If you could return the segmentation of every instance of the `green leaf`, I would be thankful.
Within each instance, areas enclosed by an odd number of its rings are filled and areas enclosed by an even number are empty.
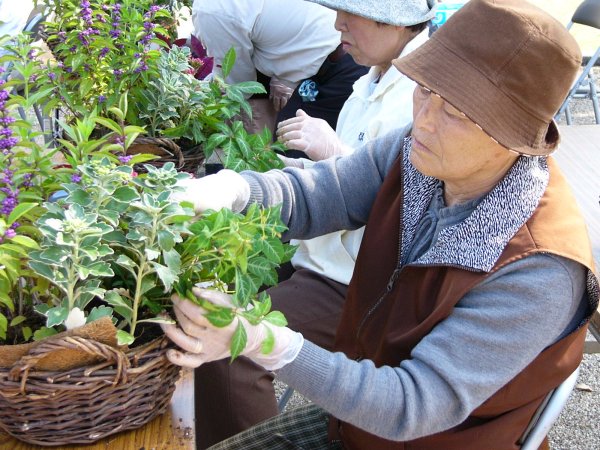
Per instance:
[[[25,342],[29,341],[32,335],[32,330],[30,327],[26,326],[25,326],[21,329],[23,337],[23,338]]]
[[[265,87],[260,83],[253,81],[246,81],[244,82],[237,83],[233,86],[244,94],[257,94],[266,93]]]
[[[241,321],[238,322],[236,329],[232,336],[230,346],[231,357],[231,361],[241,354],[245,347],[247,343],[247,334],[245,329]]]
[[[284,315],[279,311],[273,311],[271,312],[265,316],[265,320],[270,323],[277,326],[287,326],[287,320],[286,320]]]
[[[20,324],[26,320],[28,318],[24,317],[26,316],[20,315],[13,318],[10,323],[10,326],[16,326]]]
[[[109,307],[103,305],[101,306],[92,308],[86,320],[86,323],[89,323],[99,319],[103,317],[112,317],[113,309]]]
[[[94,121],[103,126],[120,135],[122,132],[121,128],[116,122],[111,119],[100,117],[96,117],[95,116]]]
[[[133,336],[129,333],[122,330],[118,330],[116,336],[117,334],[117,341],[118,345],[130,345],[135,341],[135,337]]]
[[[117,259],[116,263],[120,266],[126,269],[134,275],[134,277],[137,276],[137,271],[138,267],[136,263],[130,258],[128,256],[121,254]]]
[[[146,323],[167,324],[176,324],[176,321],[173,320],[169,318],[163,317],[156,317],[154,318],[145,319],[141,320],[138,320],[138,323],[146,322]]]
[[[30,238],[26,236],[21,235],[17,235],[11,239],[12,242],[28,248],[31,249],[35,249],[39,248],[39,246],[37,242]]]
[[[108,111],[120,120],[124,120],[125,116],[122,110],[118,108],[114,107],[112,107],[108,109]]]
[[[139,200],[139,196],[136,190],[130,187],[124,186],[116,189],[113,194],[113,198],[119,201],[126,203]]]
[[[67,201],[71,203],[83,206],[89,205],[92,201],[90,194],[82,189],[77,189],[69,194]]]
[[[43,327],[35,331],[33,335],[34,341],[38,341],[49,337],[57,334],[59,332],[53,328]]]
[[[99,261],[88,266],[89,273],[96,276],[105,277],[114,276],[114,273],[108,263]]]
[[[128,92],[126,91],[120,96],[119,101],[119,110],[123,116],[123,117],[127,114],[128,108]]]
[[[3,305],[7,307],[11,312],[14,311],[14,304],[8,293],[1,291],[0,292],[0,305]],[[2,315],[0,312],[0,317],[2,317]]]
[[[230,73],[232,69],[235,62],[236,57],[236,53],[234,48],[232,46],[227,52],[224,57],[222,63],[222,73],[224,78],[226,78]]]
[[[181,269],[181,258],[179,254],[175,249],[172,249],[167,251],[163,251],[163,256],[165,265],[170,269],[176,273],[179,273]]]
[[[114,291],[109,291],[105,293],[104,299],[107,303],[113,307],[115,311],[128,321],[132,320],[131,319],[133,310],[131,302],[129,299],[126,299]]]
[[[68,308],[60,306],[58,306],[49,309],[45,314],[47,318],[46,326],[51,327],[62,324],[66,320],[68,316],[69,312]]]
[[[2,314],[0,312],[0,338],[2,339],[6,339],[6,334],[8,327],[8,321],[6,317]]]
[[[168,251],[172,249],[175,244],[174,234],[167,230],[160,230],[158,233],[158,243],[160,248],[164,251]]]
[[[271,238],[267,237],[259,240],[256,243],[257,250],[263,252],[266,257],[270,260],[274,261],[278,261],[284,253],[284,249],[283,244],[280,239],[276,238]]]
[[[55,277],[52,269],[50,265],[40,262],[34,261],[30,261],[28,264],[36,273],[42,276],[52,282],[53,282]]]
[[[264,327],[266,331],[266,336],[264,340],[262,341],[261,346],[261,353],[263,354],[267,354],[271,353],[274,347],[275,341],[274,334],[270,327],[269,327],[265,325]]]
[[[260,289],[261,285],[256,278],[247,273],[243,273],[236,267],[235,286],[236,290],[234,295],[234,299],[239,306],[244,306],[248,304],[258,291]]]
[[[113,231],[105,234],[103,237],[104,240],[109,243],[114,243],[123,245],[127,243],[127,240],[125,236],[121,231],[115,230]],[[135,263],[129,259],[132,263],[131,267],[135,267]]]
[[[141,153],[143,154],[135,154],[130,161],[129,164],[140,164],[149,161],[153,160],[160,159],[160,157],[156,155]]]
[[[86,97],[86,95],[90,92],[93,87],[94,83],[93,79],[88,77],[83,77],[79,86],[79,91],[81,98]]]
[[[235,317],[235,313],[233,309],[225,307],[221,307],[213,311],[211,311],[205,314],[205,316],[210,323],[216,327],[221,328],[227,326],[232,322]]]
[[[35,203],[19,203],[13,210],[10,214],[8,218],[8,225],[10,225],[17,221],[21,217],[38,205]]]
[[[173,285],[178,279],[177,273],[169,268],[160,264],[152,262],[153,269],[155,270],[165,289],[164,292],[168,292],[171,291]]]

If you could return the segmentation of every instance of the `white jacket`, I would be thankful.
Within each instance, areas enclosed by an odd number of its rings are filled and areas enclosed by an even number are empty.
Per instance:
[[[397,128],[402,128],[412,122],[412,96],[416,83],[391,66],[374,88],[372,83],[379,77],[380,70],[375,67],[354,83],[352,94],[345,103],[339,115],[336,132],[343,143],[355,149],[373,139],[381,136]],[[292,240],[292,244],[298,245],[298,249],[292,259],[292,263],[295,268],[306,268],[346,285],[350,282],[364,230],[363,228],[353,231],[339,231],[308,240]],[[425,29],[405,46],[400,56],[404,56],[428,40],[428,29]]]
[[[192,10],[192,19],[194,27],[194,35],[199,38],[207,50],[208,55],[215,57],[215,66],[220,65],[226,52],[233,46],[236,52],[236,61],[227,81],[231,83],[256,80],[256,69],[270,78],[274,76],[292,86],[316,74],[327,56],[340,44],[340,34],[334,27],[336,15],[335,11],[304,0],[194,0]]]

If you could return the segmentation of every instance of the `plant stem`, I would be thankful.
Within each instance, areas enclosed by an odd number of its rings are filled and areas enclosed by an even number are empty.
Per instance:
[[[69,306],[69,312],[74,308],[75,298],[75,288],[78,280],[76,276],[76,272],[74,268],[79,264],[79,246],[80,240],[78,235],[76,235],[74,249],[72,255],[72,263],[68,270],[68,277],[69,281],[68,284],[67,295]]]
[[[145,252],[141,252],[140,261],[136,278],[136,285],[132,308],[133,307],[130,333],[133,337],[134,335],[137,323],[138,312],[139,304],[141,300],[142,281],[146,273],[147,265],[148,261]],[[156,240],[158,221],[158,217],[154,215],[149,244],[145,246],[152,246]]]

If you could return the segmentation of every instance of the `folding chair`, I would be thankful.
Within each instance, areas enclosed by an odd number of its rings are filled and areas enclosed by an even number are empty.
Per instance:
[[[294,389],[288,386],[282,394],[278,401],[278,409],[280,413],[284,411],[287,404],[292,396],[294,392]]]
[[[544,439],[559,416],[567,402],[571,393],[574,389],[580,368],[578,367],[569,377],[547,396],[536,412],[524,434],[520,440],[521,450],[538,450]]]
[[[600,46],[599,46],[584,68],[578,79],[574,83],[567,97],[555,117],[557,120],[564,112],[567,125],[571,125],[572,121],[569,105],[570,100],[574,98],[582,99],[589,98],[592,102],[596,124],[600,124],[600,108],[598,102],[598,96],[592,69],[600,56]],[[573,24],[579,24],[595,28],[600,30],[600,0],[584,0],[577,8],[566,28],[570,30]]]

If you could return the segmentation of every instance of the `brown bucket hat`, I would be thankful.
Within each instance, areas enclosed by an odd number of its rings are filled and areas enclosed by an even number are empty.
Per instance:
[[[428,41],[405,57],[392,61],[395,67],[410,78],[439,95],[481,127],[490,136],[509,149],[528,155],[548,155],[557,148],[560,133],[553,118],[566,97],[581,64],[581,49],[563,25],[542,10],[523,0],[470,0],[447,21]]]

